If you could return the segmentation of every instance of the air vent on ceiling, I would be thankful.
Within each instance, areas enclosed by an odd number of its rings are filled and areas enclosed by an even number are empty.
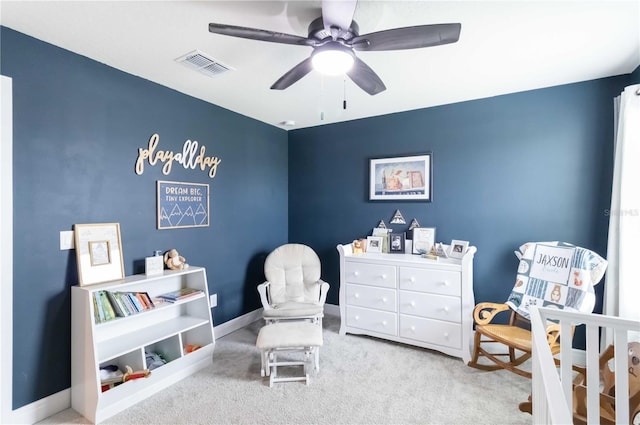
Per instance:
[[[195,50],[180,57],[176,59],[176,61],[203,74],[211,77],[219,75],[233,69],[233,68],[221,63],[221,62],[209,57],[198,50]]]

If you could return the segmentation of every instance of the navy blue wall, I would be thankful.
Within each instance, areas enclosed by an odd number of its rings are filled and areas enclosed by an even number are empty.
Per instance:
[[[289,137],[289,240],[307,243],[320,253],[323,263],[323,276],[332,285],[327,302],[338,304],[339,277],[338,256],[335,246],[369,234],[381,219],[388,225],[395,210],[399,208],[408,224],[415,217],[422,226],[436,226],[436,240],[448,243],[453,239],[467,240],[478,248],[474,265],[474,288],[476,301],[504,301],[513,285],[517,263],[513,251],[524,242],[538,240],[563,240],[591,248],[605,257],[608,225],[605,209],[609,208],[612,181],[613,99],[629,81],[628,76],[604,79],[395,114],[326,126],[291,131]],[[433,202],[368,202],[368,167],[370,158],[428,152],[433,152]],[[408,225],[390,225],[394,230],[405,231]]]
[[[640,83],[640,67],[639,65],[631,75],[630,78],[630,84],[636,84]]]
[[[215,323],[219,324],[260,307],[255,286],[263,279],[262,262],[265,254],[288,240],[287,225],[288,135],[284,131],[122,72],[3,27],[2,32],[1,73],[13,78],[14,154],[14,366],[13,404],[16,408],[70,387],[70,286],[77,284],[75,251],[59,251],[59,231],[72,229],[73,223],[120,222],[126,275],[144,272],[141,261],[155,250],[177,248],[190,264],[207,267],[210,292],[218,294],[219,306],[213,310]],[[157,179],[210,184],[210,226],[205,228],[156,230],[156,183]],[[223,159],[213,180],[204,171],[185,169],[175,164],[170,175],[163,175],[159,166],[146,166],[143,175],[136,175],[134,169],[138,148],[146,147],[152,133],[160,134],[160,149],[180,152],[186,139],[196,140],[206,147],[207,156],[217,156]]]

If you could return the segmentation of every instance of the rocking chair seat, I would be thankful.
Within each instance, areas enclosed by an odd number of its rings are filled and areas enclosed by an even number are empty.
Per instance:
[[[531,352],[532,348],[531,332],[525,329],[516,326],[496,324],[490,324],[486,325],[478,325],[475,331],[493,340],[506,343],[511,347],[520,350],[520,351]]]

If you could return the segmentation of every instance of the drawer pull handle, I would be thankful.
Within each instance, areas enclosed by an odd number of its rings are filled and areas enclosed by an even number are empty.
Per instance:
[[[415,301],[411,301],[410,304],[411,307],[415,307],[416,303]]]
[[[383,297],[382,300],[383,303],[387,303],[387,297]]]
[[[416,329],[415,326],[411,326],[410,329],[412,332],[415,332]]]
[[[358,299],[360,297],[359,293],[355,293],[354,296],[354,298]]]
[[[447,306],[446,305],[443,309],[444,312],[448,313],[449,311],[449,307]]]
[[[415,277],[411,276],[413,277],[410,277],[409,281],[413,283],[414,282],[416,281]]]
[[[448,332],[446,332],[442,335],[446,338],[444,339],[448,339],[449,337],[449,336]]]
[[[447,281],[443,281],[443,285],[445,286],[449,286],[449,282]]]
[[[387,279],[387,275],[385,274],[383,274],[381,275],[382,279]]]
[[[383,326],[386,326],[387,325],[387,321],[385,320],[383,320],[382,323]]]
[[[354,271],[353,274],[355,276],[359,276],[360,272],[359,274],[359,271]]]
[[[359,316],[357,315],[353,318],[357,321],[359,320]]]

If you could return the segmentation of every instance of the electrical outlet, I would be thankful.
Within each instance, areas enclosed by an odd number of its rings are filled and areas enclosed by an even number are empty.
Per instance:
[[[217,306],[217,294],[214,294],[210,295],[210,307],[212,308]]]
[[[60,234],[60,250],[65,250],[74,249],[74,231],[61,231]]]

